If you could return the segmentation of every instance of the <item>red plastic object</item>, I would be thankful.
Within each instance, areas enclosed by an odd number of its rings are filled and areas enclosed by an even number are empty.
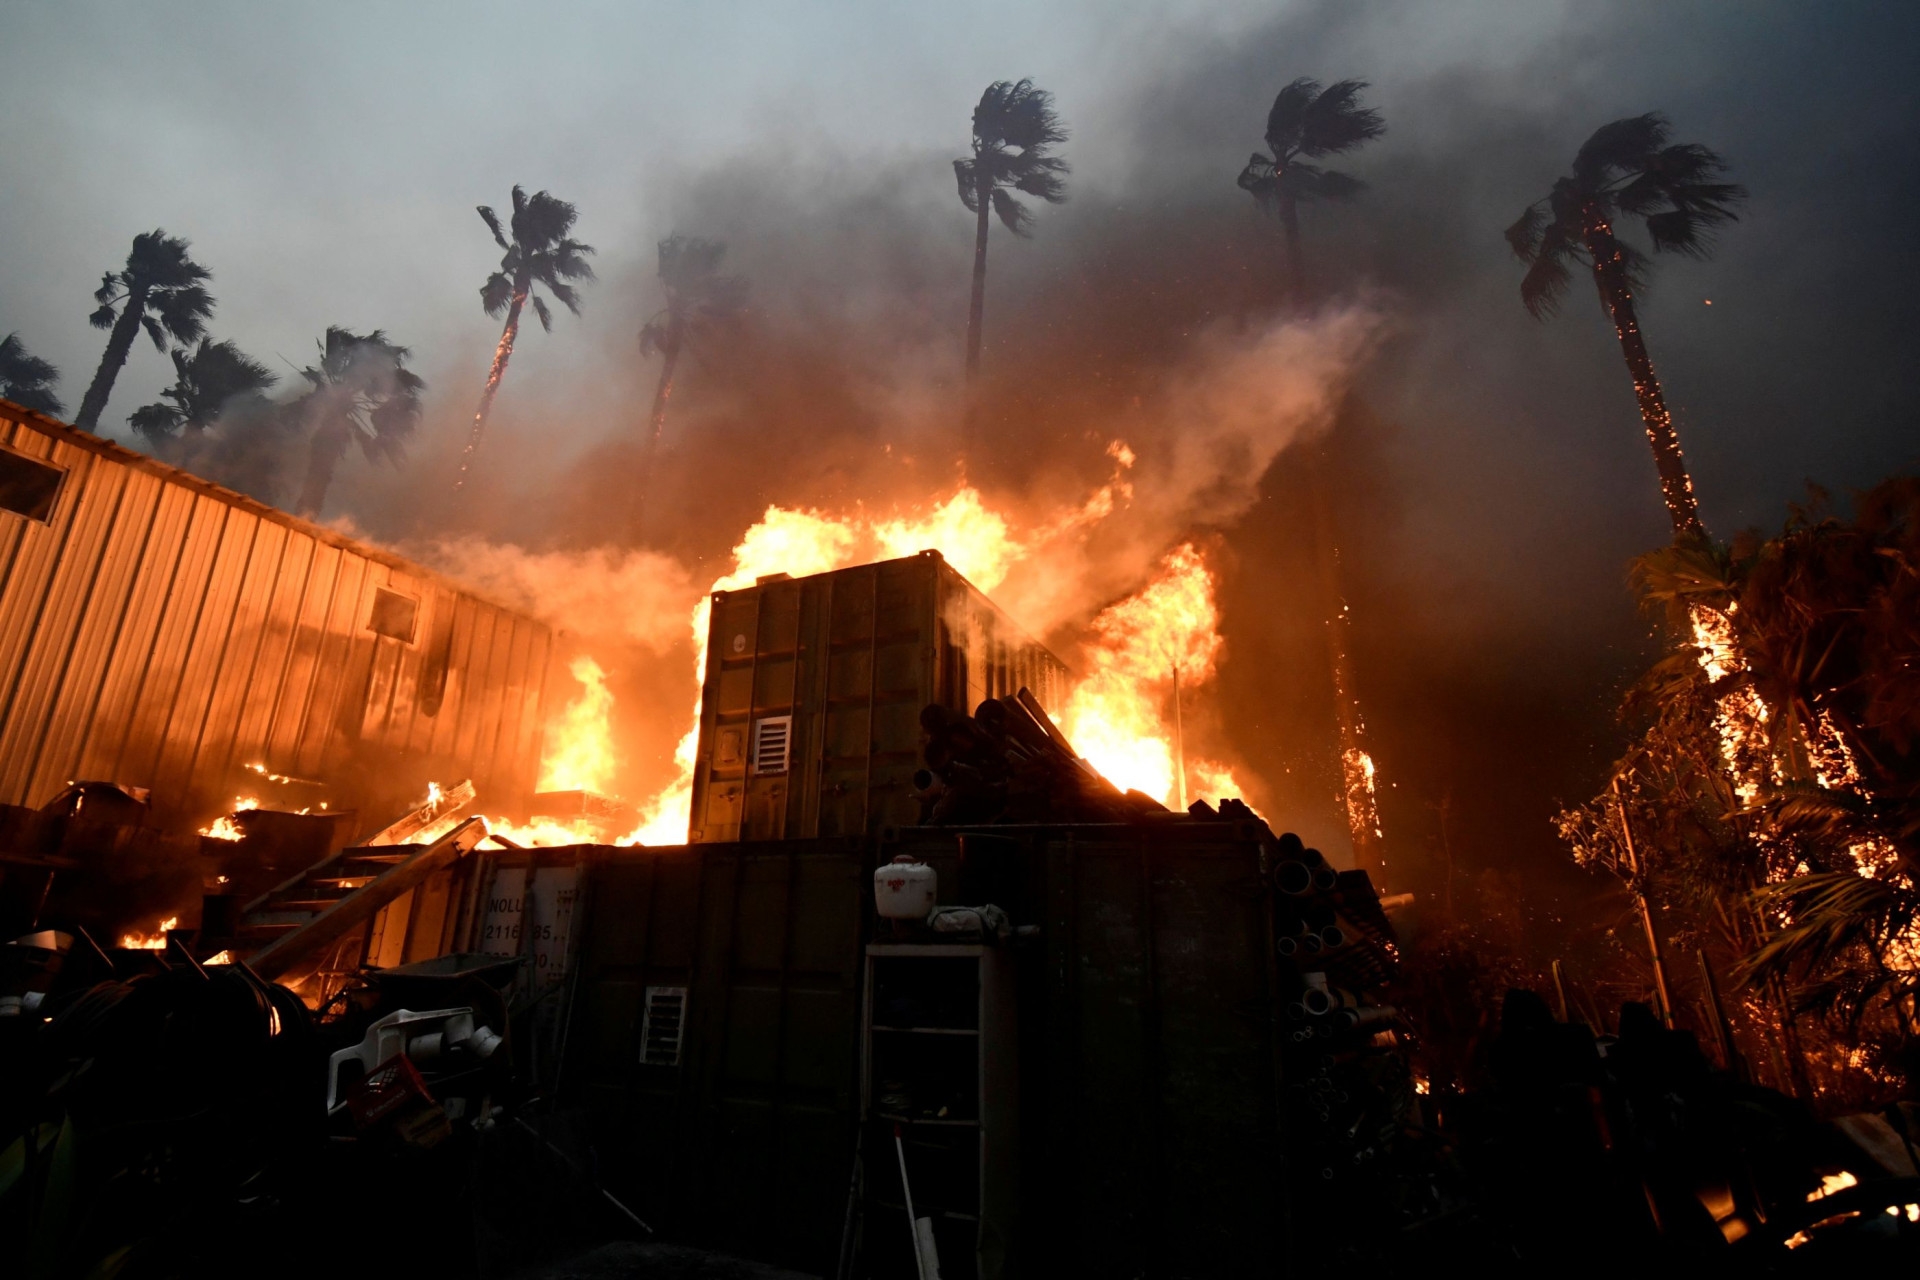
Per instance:
[[[366,1130],[378,1126],[415,1103],[431,1105],[434,1101],[416,1067],[404,1054],[398,1054],[384,1061],[349,1089],[345,1100],[357,1129]]]

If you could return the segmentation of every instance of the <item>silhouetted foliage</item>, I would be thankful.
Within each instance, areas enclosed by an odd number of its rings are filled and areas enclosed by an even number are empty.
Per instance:
[[[1018,82],[998,81],[986,88],[972,115],[972,154],[953,161],[961,203],[976,216],[975,260],[967,346],[967,372],[970,377],[978,371],[983,317],[989,210],[1015,235],[1030,235],[1031,213],[1015,192],[1058,204],[1066,199],[1065,177],[1069,170],[1068,162],[1051,154],[1051,150],[1070,136],[1055,112],[1052,95],[1024,78]]]
[[[64,404],[52,389],[60,374],[54,365],[29,353],[15,332],[0,340],[0,397],[30,409],[56,417],[64,414]]]
[[[330,326],[319,343],[320,362],[301,371],[311,388],[289,408],[310,438],[308,467],[297,506],[298,513],[311,517],[319,515],[338,464],[355,442],[369,460],[399,462],[419,419],[424,381],[404,366],[411,354],[408,348],[392,343],[380,329],[361,336],[339,326]]]
[[[128,420],[136,432],[152,441],[161,441],[185,431],[205,431],[238,399],[264,400],[264,392],[278,380],[267,367],[245,355],[232,340],[215,343],[203,338],[195,351],[174,350],[170,355],[176,370],[176,382],[161,393],[162,401],[137,408]]]
[[[644,502],[660,440],[680,358],[689,340],[695,340],[738,316],[744,305],[747,285],[743,277],[721,274],[720,267],[726,251],[723,242],[676,234],[658,242],[658,273],[665,295],[665,304],[646,324],[638,337],[642,353],[663,356],[650,418],[638,502]]]
[[[204,285],[212,273],[191,259],[189,242],[157,230],[136,236],[123,270],[105,273],[94,298],[98,306],[88,319],[94,327],[111,331],[107,347],[73,424],[87,431],[95,429],[119,371],[129,355],[137,333],[143,328],[158,351],[167,352],[170,342],[186,344],[199,340],[216,304]]]
[[[568,237],[578,214],[574,206],[541,190],[529,198],[518,184],[512,190],[512,215],[505,228],[492,208],[480,205],[476,210],[504,252],[499,268],[490,275],[479,291],[487,315],[506,318],[455,483],[456,490],[463,484],[484,432],[486,421],[516,341],[523,306],[530,300],[544,330],[551,331],[552,316],[545,300],[532,292],[538,284],[576,315],[580,312],[578,291],[569,282],[591,280],[594,273],[585,259],[594,253],[593,247]]]
[[[1602,303],[1614,323],[1634,384],[1676,536],[1699,537],[1702,532],[1689,474],[1637,322],[1633,293],[1645,283],[1648,258],[1615,233],[1621,219],[1641,219],[1655,251],[1702,258],[1710,254],[1714,229],[1736,217],[1733,206],[1746,195],[1743,187],[1718,180],[1725,167],[1719,156],[1701,145],[1670,143],[1671,127],[1662,115],[1651,113],[1612,122],[1596,131],[1578,151],[1571,174],[1557,180],[1548,196],[1531,204],[1505,233],[1509,244],[1528,269],[1519,289],[1524,304],[1537,319],[1553,315],[1572,278],[1571,264],[1584,263],[1594,275]]]
[[[1252,194],[1260,210],[1276,219],[1283,230],[1292,284],[1296,290],[1304,289],[1304,266],[1300,249],[1298,206],[1301,201],[1350,199],[1364,186],[1358,178],[1311,162],[1350,152],[1385,133],[1386,126],[1378,111],[1360,105],[1360,94],[1369,87],[1366,81],[1346,79],[1325,87],[1311,78],[1298,78],[1280,91],[1270,109],[1264,135],[1270,154],[1254,152],[1238,179],[1238,186]]]

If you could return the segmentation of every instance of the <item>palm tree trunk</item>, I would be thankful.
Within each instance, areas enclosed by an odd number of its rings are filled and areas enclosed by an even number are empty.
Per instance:
[[[308,464],[295,512],[303,518],[317,519],[321,513],[327,492],[339,461],[344,455],[348,442],[345,432],[336,421],[324,421],[311,434]]]
[[[989,214],[992,189],[990,182],[982,182],[977,189],[977,213],[976,242],[970,301],[965,372],[966,388],[959,455],[960,470],[963,478],[974,446],[977,412],[975,384],[977,380],[983,336],[984,305],[989,231]]]
[[[1327,612],[1326,630],[1339,736],[1343,797],[1356,866],[1379,878],[1384,869],[1373,762],[1364,745],[1364,723],[1359,707],[1349,648],[1350,613],[1340,582],[1339,553],[1327,501],[1323,468],[1309,455],[1305,464],[1304,482],[1308,485],[1314,544]]]
[[[978,375],[982,342],[991,192],[991,184],[981,183],[977,193],[977,217],[976,240],[967,338],[966,375],[969,382]]]
[[[1677,538],[1705,537],[1691,481],[1672,420],[1637,322],[1631,286],[1621,249],[1606,221],[1595,217],[1588,224],[1586,240],[1601,298],[1613,322],[1633,382],[1648,440],[1656,461],[1662,492]]]
[[[513,349],[521,314],[531,284],[525,281],[516,281],[505,324],[475,416],[469,440],[462,453],[459,468],[453,488],[457,492],[463,487],[484,432],[488,417]]]
[[[632,534],[636,542],[644,537],[646,511],[651,492],[653,474],[678,364],[684,342],[684,330],[680,324],[674,322],[669,329],[663,351],[663,363],[656,388],[631,515]]]
[[[1279,196],[1279,209],[1289,276],[1289,285],[1297,300],[1305,297],[1306,281],[1300,234],[1297,203],[1292,195],[1282,192]]]
[[[139,331],[144,312],[145,290],[139,289],[128,294],[119,317],[114,325],[99,365],[72,424],[82,430],[93,431],[107,403],[117,374],[126,361]]]

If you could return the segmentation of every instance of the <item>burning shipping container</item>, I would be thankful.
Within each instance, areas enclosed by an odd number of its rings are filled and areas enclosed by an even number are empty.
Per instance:
[[[700,842],[856,835],[918,821],[911,779],[921,763],[921,713],[931,703],[965,714],[986,698],[1011,696],[1024,686],[1049,706],[1065,691],[1066,667],[954,570],[936,550],[795,580],[773,574],[749,588],[714,593],[702,693],[690,839]]]
[[[405,809],[429,777],[471,777],[490,805],[516,809],[532,795],[539,772],[546,676],[554,636],[545,624],[486,600],[416,565],[5,401],[0,403],[0,804],[41,805],[75,780],[99,779],[150,791],[155,823],[196,826],[249,793],[271,808],[274,779],[319,781],[332,806],[380,813]]]

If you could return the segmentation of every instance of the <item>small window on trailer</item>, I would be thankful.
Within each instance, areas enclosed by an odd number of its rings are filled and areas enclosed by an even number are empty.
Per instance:
[[[756,720],[753,725],[752,742],[752,772],[757,775],[788,773],[790,759],[792,715],[783,715]]]
[[[418,600],[414,597],[385,588],[377,588],[367,626],[372,632],[409,644],[413,641],[417,624]]]
[[[28,456],[0,445],[0,509],[44,523],[49,523],[66,475],[65,469]]]
[[[642,1065],[676,1067],[680,1064],[684,1040],[684,1026],[688,989],[683,986],[647,986],[644,991],[640,1059]]]

